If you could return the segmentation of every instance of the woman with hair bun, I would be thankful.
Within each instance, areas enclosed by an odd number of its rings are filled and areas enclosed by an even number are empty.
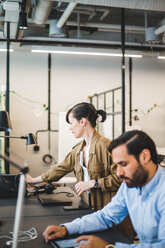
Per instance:
[[[77,181],[75,189],[79,197],[80,196],[89,203],[89,198],[91,206],[94,210],[98,210],[107,204],[116,193],[121,183],[120,179],[116,175],[116,166],[111,161],[111,156],[108,150],[108,148],[111,142],[108,138],[102,136],[96,129],[96,122],[99,116],[102,116],[101,122],[104,122],[106,119],[106,112],[102,110],[96,110],[92,104],[86,102],[82,102],[72,107],[66,114],[66,120],[70,125],[70,130],[75,137],[76,138],[82,138],[83,140],[78,143],[74,146],[69,154],[65,158],[62,162],[54,165],[50,169],[40,176],[33,178],[29,175],[26,176],[27,183],[36,183],[43,182],[57,181],[67,174],[73,171],[76,177]],[[124,229],[128,229],[126,226]]]

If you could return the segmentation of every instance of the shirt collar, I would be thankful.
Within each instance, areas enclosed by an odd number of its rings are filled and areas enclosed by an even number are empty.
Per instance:
[[[147,196],[147,195],[151,195],[151,193],[154,189],[155,187],[158,183],[160,178],[161,170],[160,166],[158,166],[157,170],[153,178],[144,186],[142,188],[136,187],[140,195]]]
[[[96,143],[100,136],[99,131],[98,133],[95,129],[92,137],[91,145],[90,146],[89,153],[94,154],[96,153]],[[80,152],[83,148],[84,144],[85,146],[85,141],[84,139],[81,143],[80,141],[79,147],[78,145],[77,152],[75,153],[80,153]]]

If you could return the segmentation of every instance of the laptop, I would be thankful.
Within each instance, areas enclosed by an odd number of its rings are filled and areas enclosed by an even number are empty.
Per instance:
[[[38,198],[40,202],[43,206],[58,205],[67,206],[65,205],[70,205],[72,204],[72,200],[71,197],[67,196],[67,193],[63,192],[53,192],[50,194],[43,194],[38,196]]]

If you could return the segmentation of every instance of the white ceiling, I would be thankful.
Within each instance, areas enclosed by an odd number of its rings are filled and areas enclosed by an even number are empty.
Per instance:
[[[17,42],[21,45],[27,44],[56,45],[92,46],[107,47],[113,47],[121,46],[121,8],[125,8],[125,35],[127,48],[146,49],[154,48],[158,50],[163,50],[165,47],[164,41],[165,23],[164,17],[165,11],[165,0],[62,0],[56,1],[48,0],[21,0],[9,1],[1,0],[0,11],[0,27],[1,31],[0,36],[1,41],[6,41],[6,21],[10,22],[10,37],[12,42]],[[18,29],[18,19],[22,4],[25,1],[26,3],[26,11],[28,14],[28,29],[24,31]],[[57,27],[62,27],[62,29],[57,29]],[[150,42],[150,36],[152,39]]]

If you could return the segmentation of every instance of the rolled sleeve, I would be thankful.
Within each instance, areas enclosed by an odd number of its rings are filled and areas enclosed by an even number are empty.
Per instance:
[[[73,151],[71,151],[61,163],[54,165],[52,165],[50,170],[47,171],[41,175],[42,180],[46,182],[53,181],[53,180],[56,181],[60,180],[61,178],[70,172],[73,171],[75,162]]]
[[[119,188],[122,182],[120,178],[119,177],[118,178],[116,174],[117,166],[114,164],[112,164],[111,167],[110,175],[104,178],[100,178],[99,181],[101,190],[104,191],[108,191],[106,190],[112,191],[110,190],[114,191],[117,191]]]

